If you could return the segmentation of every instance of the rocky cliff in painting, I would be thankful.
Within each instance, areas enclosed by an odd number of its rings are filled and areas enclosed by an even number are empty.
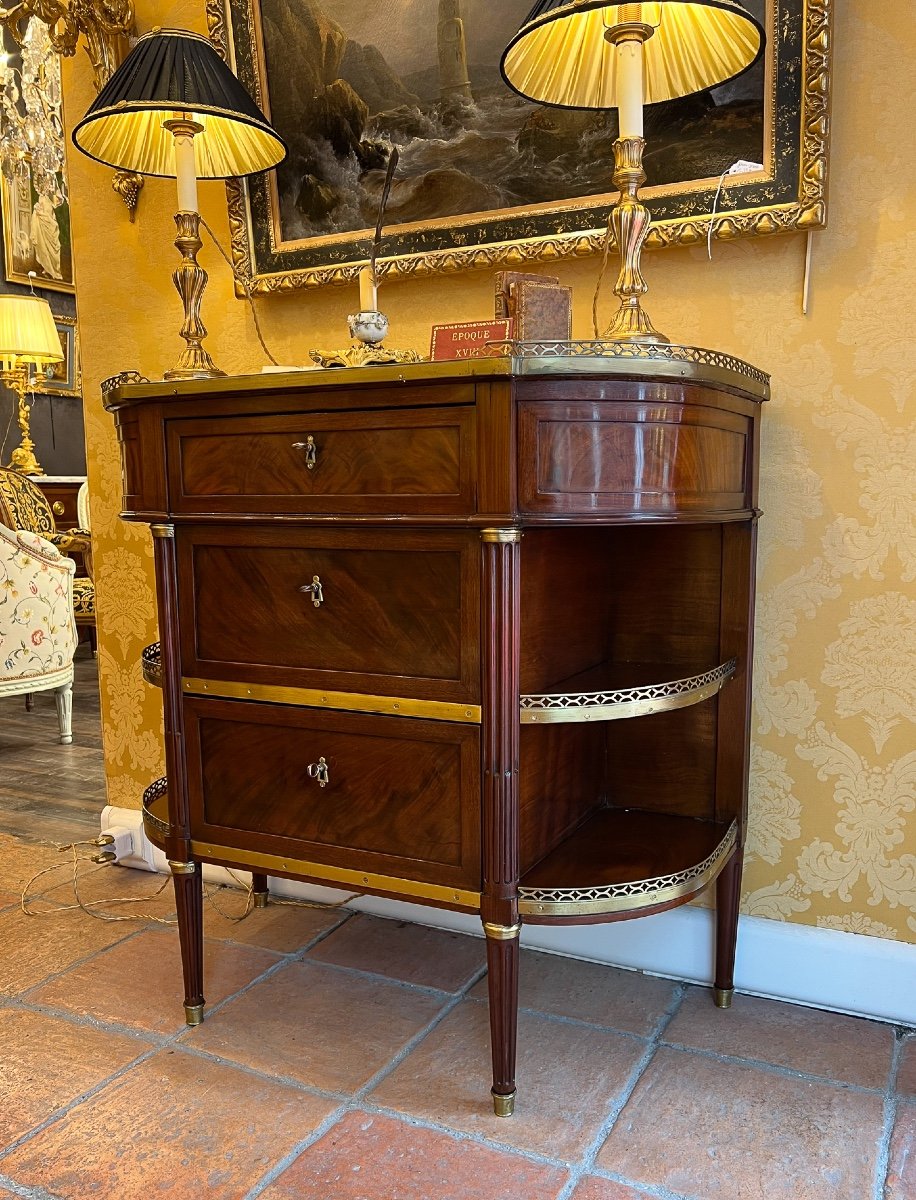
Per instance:
[[[278,174],[283,241],[367,229],[373,224],[390,150],[397,145],[401,157],[387,213],[391,225],[611,193],[612,143],[617,132],[616,113],[571,112],[529,104],[504,87],[495,63],[469,61],[461,0],[427,0],[435,48],[427,61],[418,60],[414,70],[399,74],[385,57],[385,48],[350,38],[333,16],[338,0],[261,0],[272,119],[289,144],[290,156]],[[716,175],[737,159],[762,160],[762,118],[760,104],[736,102],[717,108],[707,94],[648,109],[646,165],[650,184]]]

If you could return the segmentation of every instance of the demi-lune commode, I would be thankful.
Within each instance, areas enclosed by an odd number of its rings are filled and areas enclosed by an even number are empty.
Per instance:
[[[680,905],[717,882],[716,1001],[727,1007],[732,990],[746,812],[759,430],[768,377],[728,356],[688,348],[623,346],[616,353],[536,354],[401,366],[165,383],[118,377],[106,387],[105,403],[117,421],[125,479],[124,518],[152,527],[161,641],[144,654],[144,676],[164,692],[167,779],[153,782],[144,799],[145,829],[166,854],[174,875],[188,1024],[199,1023],[204,1011],[202,863],[249,869],[258,905],[269,902],[268,876],[282,876],[479,915],[486,936],[495,1112],[514,1111],[519,937],[524,924],[587,924],[636,917]]]

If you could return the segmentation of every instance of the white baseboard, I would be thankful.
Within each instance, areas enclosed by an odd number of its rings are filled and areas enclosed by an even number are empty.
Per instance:
[[[916,1027],[916,945],[797,924],[743,916],[740,921],[735,979],[737,991]],[[552,927],[528,925],[523,928],[522,946],[706,985],[712,982],[714,932],[712,911],[685,905],[665,913],[629,921],[589,926]],[[356,911],[481,936],[480,920],[468,915],[375,897],[355,897],[347,906]],[[134,836],[134,854],[123,864],[166,873],[166,857],[146,840],[139,811],[107,807],[102,813],[102,830],[114,825],[131,828]],[[283,879],[271,879],[271,890],[280,896],[334,902],[348,893]],[[216,882],[235,882],[223,868],[204,867],[205,878]]]

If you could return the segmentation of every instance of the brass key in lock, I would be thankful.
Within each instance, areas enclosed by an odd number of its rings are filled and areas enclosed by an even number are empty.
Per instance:
[[[324,601],[323,586],[318,575],[314,575],[311,584],[305,585],[299,588],[299,591],[306,594],[311,594],[314,607],[319,608]]]
[[[319,787],[323,788],[329,784],[329,770],[325,757],[320,757],[317,763],[309,764],[306,769],[309,778],[317,781]]]

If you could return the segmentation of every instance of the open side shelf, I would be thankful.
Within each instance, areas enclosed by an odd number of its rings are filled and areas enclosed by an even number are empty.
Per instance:
[[[607,678],[608,668],[597,668],[564,682],[563,691],[532,695],[523,695],[520,699],[520,719],[523,724],[599,721],[633,718],[697,704],[716,694],[735,673],[738,661],[734,658],[723,664],[700,674],[661,683],[640,683],[633,681],[615,689],[589,690],[601,677]],[[636,679],[658,677],[659,668],[625,663],[622,669]]]
[[[161,850],[165,851],[165,840],[171,833],[168,809],[168,789],[167,778],[163,777],[157,780],[144,791],[142,799],[142,813],[145,833],[151,843]]]
[[[162,688],[162,674],[161,643],[157,642],[144,648],[141,657],[142,674],[145,681],[155,687]]]
[[[595,813],[523,877],[519,888],[519,912],[533,920],[580,918],[608,914],[639,913],[642,909],[684,901],[710,883],[724,866],[737,842],[737,822],[727,824],[674,815],[633,810],[603,809]]]

